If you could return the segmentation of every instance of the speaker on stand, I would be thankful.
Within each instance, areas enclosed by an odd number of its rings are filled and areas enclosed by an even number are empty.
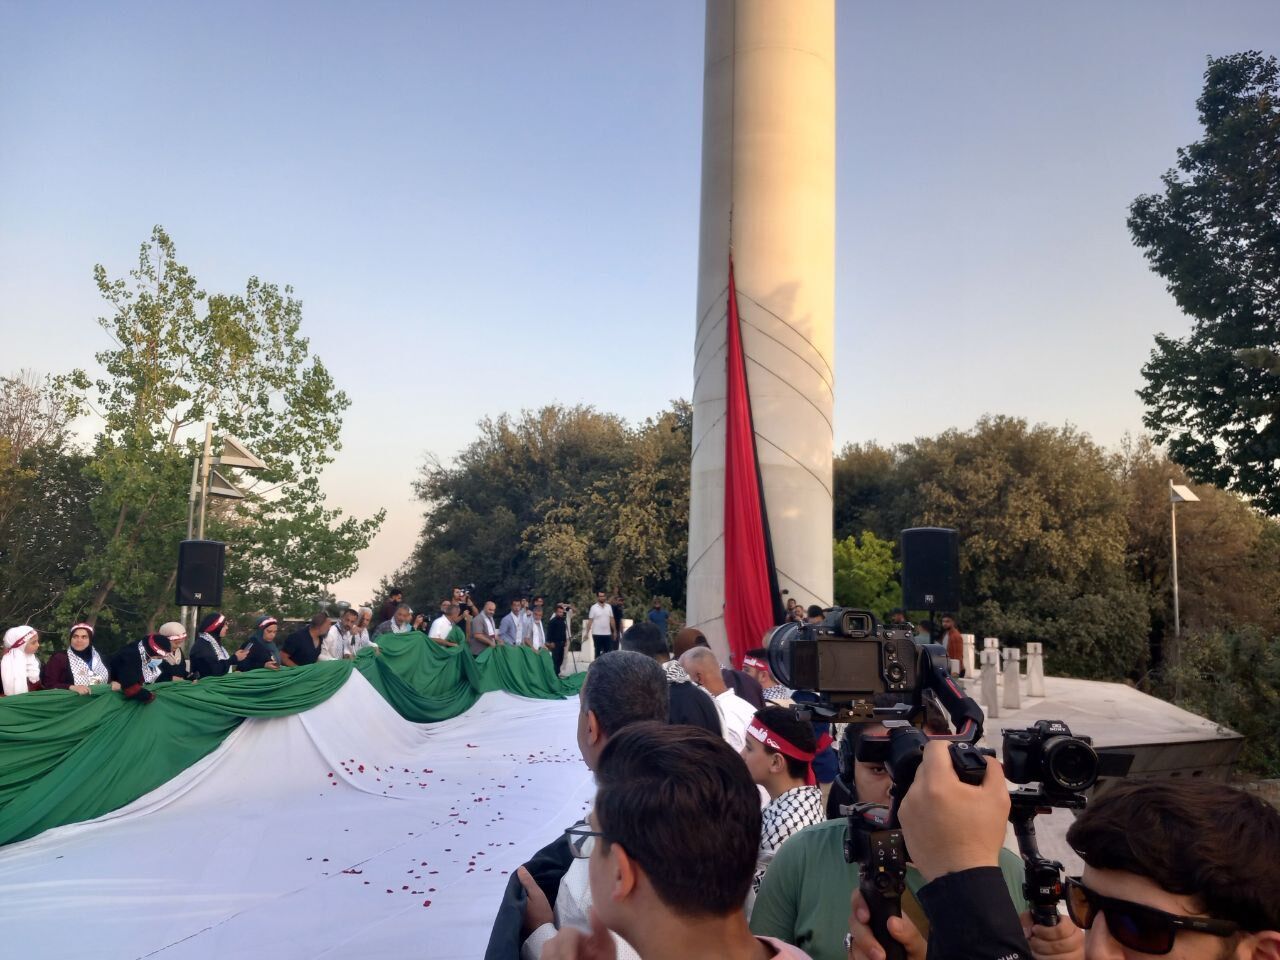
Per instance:
[[[180,543],[176,584],[176,602],[179,606],[202,607],[215,607],[221,605],[222,599],[225,558],[225,544],[219,541],[203,540],[185,540]]]
[[[928,611],[932,620],[937,610],[956,612],[960,605],[958,557],[958,532],[952,528],[920,527],[902,530],[901,542],[903,606],[906,610]]]

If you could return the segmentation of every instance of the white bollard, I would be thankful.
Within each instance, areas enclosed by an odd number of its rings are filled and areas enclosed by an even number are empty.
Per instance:
[[[1026,645],[1027,655],[1027,693],[1029,697],[1045,697],[1045,680],[1042,643],[1036,642],[1030,642]]]
[[[962,663],[965,674],[970,676],[974,673],[976,665],[976,651],[975,638],[973,634],[962,634],[963,644],[963,656]]]
[[[1004,693],[1003,706],[1013,710],[1021,709],[1020,656],[1020,650],[1011,647],[1003,650],[1004,662]]]
[[[981,679],[982,698],[988,718],[999,718],[998,678],[999,674],[999,659],[998,650],[988,648],[983,650],[981,660],[982,664]]]

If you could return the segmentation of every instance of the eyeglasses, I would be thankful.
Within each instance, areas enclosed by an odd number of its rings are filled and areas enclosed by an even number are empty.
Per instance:
[[[1084,885],[1077,876],[1066,880],[1067,892],[1066,903],[1069,916],[1076,925],[1086,930],[1090,929],[1098,914],[1106,913],[1108,931],[1117,942],[1130,949],[1152,955],[1168,954],[1172,950],[1178,930],[1190,930],[1220,937],[1232,936],[1240,927],[1234,922],[1204,917],[1176,915],[1143,905],[1100,895]]]
[[[584,821],[564,831],[572,854],[575,858],[584,859],[589,858],[594,850],[596,838],[604,839],[605,835],[601,832],[591,830],[588,824]]]

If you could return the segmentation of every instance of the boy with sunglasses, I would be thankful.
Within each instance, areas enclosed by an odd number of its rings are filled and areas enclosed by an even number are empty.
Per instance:
[[[1070,828],[1066,839],[1086,863],[1082,877],[1068,880],[1067,905],[1072,920],[1086,931],[1086,960],[1104,960],[1139,955],[1169,956],[1178,960],[1280,960],[1280,813],[1257,797],[1221,783],[1190,780],[1138,781],[1117,785],[1092,804]]]
[[[1085,960],[1131,960],[1151,955],[1183,960],[1280,960],[1280,814],[1261,800],[1221,783],[1186,781],[1138,781],[1117,785],[1089,806],[1068,832],[1068,840],[1085,862],[1084,874],[1068,882],[1068,914],[1085,932]],[[945,743],[929,743],[917,777],[900,810],[905,839],[927,881],[919,896],[931,923],[930,960],[1010,960],[1028,957],[1027,945],[1007,893],[992,869],[1005,831],[1009,802],[999,764],[989,760],[986,778],[979,788],[962,783],[953,770]]]

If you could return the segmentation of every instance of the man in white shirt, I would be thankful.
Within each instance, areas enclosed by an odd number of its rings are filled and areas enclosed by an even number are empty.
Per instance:
[[[753,705],[738,696],[725,683],[719,663],[711,649],[704,647],[693,647],[681,656],[680,664],[692,680],[712,695],[721,718],[724,739],[735,750],[740,752],[745,745],[745,733],[756,712]]]
[[[444,612],[432,622],[428,635],[430,639],[446,647],[455,647],[458,643],[450,641],[449,636],[455,625],[461,617],[461,609],[459,605],[451,602],[447,606]]]
[[[355,607],[347,607],[343,611],[339,620],[330,629],[322,642],[318,660],[337,660],[353,658],[355,653],[354,641],[359,612]]]
[[[596,600],[588,612],[588,620],[593,641],[595,658],[615,649],[618,630],[618,626],[615,620],[612,606],[607,601],[607,594],[603,591],[597,591]]]

